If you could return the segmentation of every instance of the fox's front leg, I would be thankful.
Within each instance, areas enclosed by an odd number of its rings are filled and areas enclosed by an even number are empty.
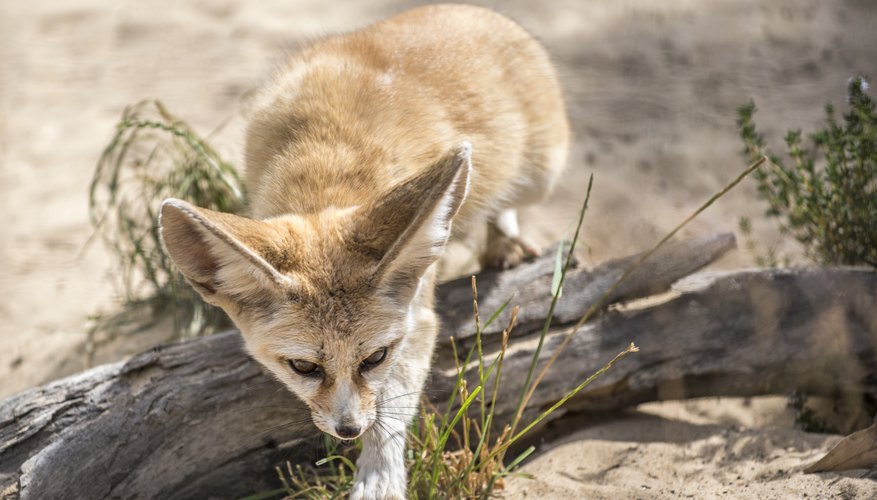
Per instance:
[[[406,387],[397,380],[391,380],[377,410],[377,419],[362,436],[363,449],[357,463],[357,472],[354,486],[349,497],[353,500],[406,499],[407,477],[404,461],[407,429],[415,413],[420,393],[419,388]]]
[[[376,402],[376,420],[363,435],[363,450],[357,462],[355,483],[350,496],[351,500],[404,499],[407,495],[407,476],[405,466],[406,435],[412,421],[417,416],[419,400],[429,369],[438,329],[438,322],[432,307],[432,283],[435,271],[434,265],[427,271],[424,282],[415,300],[418,305],[409,317],[411,320],[408,341],[399,363],[394,368]]]

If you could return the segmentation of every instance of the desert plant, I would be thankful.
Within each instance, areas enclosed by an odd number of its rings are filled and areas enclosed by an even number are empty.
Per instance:
[[[847,99],[848,109],[838,122],[832,104],[826,105],[827,122],[825,127],[810,134],[811,147],[805,146],[801,130],[790,130],[785,137],[788,163],[766,152],[765,140],[754,124],[755,104],[751,101],[738,109],[738,125],[745,147],[744,154],[752,159],[768,154],[775,168],[758,170],[755,174],[759,194],[768,204],[766,214],[778,221],[783,232],[791,235],[802,244],[809,257],[822,264],[867,265],[877,268],[877,116],[874,104],[867,93],[868,83],[863,77],[850,79]],[[742,220],[741,229],[748,227],[748,220]],[[775,255],[769,261],[777,261]]]
[[[97,317],[96,330],[116,329],[128,323],[154,319],[166,311],[171,312],[178,336],[184,337],[211,333],[230,324],[221,311],[207,304],[185,282],[163,250],[156,221],[159,205],[165,197],[178,197],[207,208],[227,212],[239,212],[245,205],[236,168],[226,161],[184,122],[171,115],[159,101],[144,101],[125,109],[112,139],[99,159],[90,187],[89,204],[92,225],[116,260],[124,304],[123,312]]]

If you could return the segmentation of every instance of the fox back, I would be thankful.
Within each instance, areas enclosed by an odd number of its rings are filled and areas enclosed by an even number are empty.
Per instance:
[[[465,139],[473,143],[471,190],[454,224],[460,231],[500,210],[504,204],[530,193],[533,203],[550,190],[565,162],[569,135],[561,94],[547,52],[516,23],[491,11],[473,6],[439,5],[413,10],[354,33],[321,41],[292,56],[263,93],[250,124],[247,141],[247,180],[253,216],[261,218],[292,213],[317,213],[328,207],[347,207],[365,204],[430,166]]]
[[[166,249],[189,282],[208,301],[223,308],[240,328],[250,353],[310,407],[315,424],[324,431],[343,438],[357,437],[389,417],[392,404],[415,406],[430,363],[438,327],[433,307],[435,264],[449,238],[485,223],[497,225],[507,236],[516,231],[513,208],[538,201],[550,191],[565,163],[569,132],[559,87],[545,50],[515,23],[491,11],[471,6],[440,5],[418,8],[359,31],[315,42],[290,57],[256,101],[247,132],[246,175],[250,217],[211,212],[178,200],[165,200],[160,216]],[[390,489],[370,485],[368,469],[356,478],[362,497],[394,496],[399,478],[389,476]],[[376,460],[398,477],[399,459],[380,456]],[[364,456],[370,453],[367,434]]]

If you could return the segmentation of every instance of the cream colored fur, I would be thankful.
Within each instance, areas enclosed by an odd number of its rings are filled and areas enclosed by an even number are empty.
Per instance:
[[[483,262],[499,266],[514,265],[534,249],[523,243],[515,209],[540,200],[551,190],[565,163],[569,133],[559,87],[545,50],[515,23],[491,11],[471,6],[440,5],[419,8],[353,33],[319,41],[293,55],[261,95],[247,131],[247,182],[250,217],[216,213],[175,199],[163,202],[160,221],[166,249],[191,284],[210,302],[223,308],[240,328],[250,353],[311,408],[314,423],[323,431],[341,437],[363,436],[363,450],[351,499],[404,498],[406,487],[404,460],[405,433],[429,370],[438,324],[433,308],[435,267],[449,238],[486,223],[490,231]]]

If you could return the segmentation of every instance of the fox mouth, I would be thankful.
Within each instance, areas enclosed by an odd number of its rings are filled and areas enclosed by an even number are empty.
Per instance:
[[[324,421],[317,426],[322,432],[342,441],[352,441],[360,437],[374,425],[374,419],[369,419],[362,425],[346,423],[337,423],[333,425],[328,422]]]

